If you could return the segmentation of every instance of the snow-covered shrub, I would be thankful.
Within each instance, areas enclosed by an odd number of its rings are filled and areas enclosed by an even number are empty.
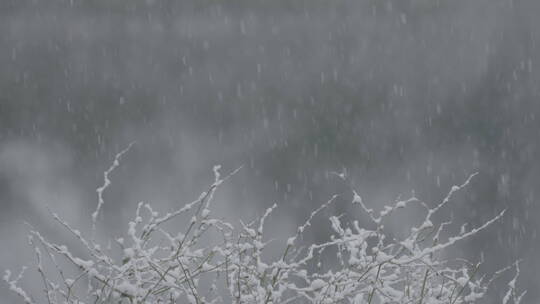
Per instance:
[[[356,220],[347,222],[342,217],[332,216],[329,221],[334,234],[326,242],[302,246],[302,235],[310,226],[316,215],[336,200],[337,195],[312,212],[292,236],[283,242],[283,253],[272,261],[262,256],[270,242],[263,235],[265,222],[277,206],[272,206],[259,218],[249,223],[236,225],[212,216],[211,201],[217,190],[232,173],[222,179],[217,165],[214,169],[215,181],[197,199],[172,212],[161,214],[144,202],[138,205],[125,237],[116,239],[115,244],[120,252],[115,254],[110,247],[99,244],[95,237],[96,221],[104,205],[103,192],[110,185],[109,175],[117,166],[126,149],[117,155],[112,166],[104,173],[104,185],[98,189],[98,202],[96,210],[92,215],[92,230],[88,237],[54,214],[53,218],[76,238],[87,253],[83,256],[77,256],[66,246],[51,242],[34,229],[30,230],[29,241],[35,252],[38,273],[44,289],[44,294],[31,296],[19,286],[24,270],[15,277],[7,270],[3,278],[10,288],[26,303],[270,303],[276,304],[295,303],[393,303],[442,304],[477,303],[484,298],[492,281],[512,266],[495,273],[489,278],[478,273],[480,263],[442,259],[442,253],[457,242],[480,232],[503,216],[504,211],[482,225],[444,238],[442,233],[450,222],[434,223],[433,216],[449,203],[454,194],[469,184],[473,174],[461,185],[454,186],[440,203],[430,206],[414,197],[400,201],[377,212],[367,206],[353,189],[353,203],[366,213],[371,222],[363,224]],[[425,216],[421,222],[408,231],[406,238],[398,240],[388,237],[383,224],[397,209],[408,208],[412,203],[425,207]],[[524,294],[516,292],[516,280],[519,274],[519,264],[515,263],[516,276],[508,284],[508,290],[501,302],[505,304],[520,302]],[[182,232],[166,230],[166,223],[183,218],[191,218]],[[324,260],[334,256],[330,269],[323,271],[314,266],[324,253]],[[46,259],[56,274],[43,265]],[[73,269],[66,269],[66,260]]]

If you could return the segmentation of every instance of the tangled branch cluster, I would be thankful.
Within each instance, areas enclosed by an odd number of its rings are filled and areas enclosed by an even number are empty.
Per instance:
[[[280,256],[273,260],[263,257],[271,243],[263,237],[265,222],[277,205],[267,209],[263,216],[247,224],[235,225],[212,216],[211,203],[215,192],[230,175],[221,178],[218,165],[214,168],[215,180],[199,198],[170,213],[160,214],[148,204],[139,202],[134,220],[129,223],[126,238],[116,239],[114,246],[120,248],[120,255],[115,257],[110,246],[102,246],[95,240],[95,229],[98,215],[104,203],[102,193],[110,184],[109,176],[127,149],[117,155],[113,164],[105,173],[103,186],[98,189],[98,206],[92,217],[93,228],[89,238],[53,213],[53,218],[79,241],[86,253],[85,257],[77,256],[66,246],[50,242],[36,230],[30,230],[29,241],[35,252],[38,272],[45,292],[38,298],[32,297],[19,286],[25,267],[17,277],[6,271],[4,279],[12,290],[26,303],[251,303],[281,304],[288,303],[388,303],[448,304],[477,303],[484,297],[493,280],[512,267],[508,267],[488,277],[477,274],[481,263],[445,260],[439,256],[457,242],[480,232],[503,216],[504,211],[477,228],[466,230],[447,238],[441,236],[451,222],[433,224],[432,217],[450,201],[455,193],[468,185],[473,175],[462,185],[452,187],[447,196],[438,204],[431,208],[416,198],[400,201],[377,212],[367,207],[354,189],[352,203],[357,205],[369,216],[371,229],[364,228],[358,221],[345,222],[343,217],[333,216],[329,218],[333,233],[329,241],[301,247],[301,238],[305,230],[309,228],[317,214],[336,200],[337,195],[315,210],[287,241]],[[407,207],[411,204],[419,204],[427,210],[424,219],[410,230],[407,237],[401,240],[390,239],[382,223],[398,209]],[[519,274],[519,264],[515,263],[516,274],[508,285],[508,290],[501,302],[519,304],[524,294],[516,292],[516,281]],[[171,232],[164,224],[187,216],[191,217],[184,232]],[[335,257],[332,263],[336,266],[324,271],[316,267],[316,261],[329,252],[324,258]],[[59,259],[69,262],[73,269],[69,273]],[[45,258],[56,274],[52,275],[45,265]]]

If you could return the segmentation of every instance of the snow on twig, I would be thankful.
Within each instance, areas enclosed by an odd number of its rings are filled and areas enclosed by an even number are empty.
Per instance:
[[[134,219],[130,221],[125,236],[114,236],[120,250],[114,254],[93,240],[97,217],[103,205],[103,191],[110,185],[109,174],[117,167],[122,156],[129,151],[130,146],[116,155],[113,165],[104,173],[104,184],[98,190],[98,206],[92,216],[92,235],[89,241],[82,233],[52,212],[53,218],[81,244],[82,256],[76,255],[66,246],[50,242],[35,229],[31,228],[29,240],[36,256],[37,266],[46,296],[36,302],[20,285],[24,270],[13,280],[10,270],[3,276],[10,289],[25,303],[75,304],[84,303],[206,303],[279,304],[284,303],[421,304],[457,304],[476,303],[486,298],[488,288],[507,268],[495,273],[489,280],[477,275],[481,263],[473,263],[462,260],[456,264],[440,258],[440,252],[487,229],[504,215],[504,210],[476,228],[462,231],[445,239],[441,237],[443,229],[454,224],[454,219],[435,224],[432,216],[450,201],[454,194],[468,185],[474,173],[461,185],[452,187],[443,200],[432,208],[415,197],[397,201],[377,212],[368,207],[351,185],[354,203],[359,205],[377,227],[366,228],[357,220],[346,221],[342,216],[330,216],[330,227],[333,232],[328,240],[302,247],[304,241],[301,237],[314,222],[319,222],[322,210],[337,202],[337,196],[333,196],[313,211],[288,239],[279,242],[266,240],[264,232],[277,205],[271,205],[259,218],[247,223],[234,224],[213,216],[211,203],[219,187],[240,169],[222,177],[219,165],[213,168],[214,180],[198,198],[171,212],[161,213],[143,201],[137,205]],[[420,203],[427,211],[424,219],[408,231],[408,235],[401,241],[389,238],[382,222],[400,209],[407,208],[412,203]],[[515,262],[516,274],[509,284],[501,304],[519,304],[526,293],[516,291],[520,264]],[[48,256],[59,274],[60,282],[47,274],[43,258]],[[184,230],[169,229],[164,224],[173,220],[183,221],[185,216],[188,220],[183,224]],[[267,255],[269,248],[283,245],[283,249],[277,257]],[[63,257],[73,268],[65,270],[55,261]],[[327,267],[316,267],[322,259]],[[87,288],[82,287],[84,280],[88,283]],[[345,173],[339,177],[347,180]]]

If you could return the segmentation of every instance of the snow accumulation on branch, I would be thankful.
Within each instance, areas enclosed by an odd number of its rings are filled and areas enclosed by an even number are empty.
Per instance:
[[[358,220],[346,221],[336,215],[329,218],[333,234],[326,242],[306,245],[302,243],[301,237],[321,211],[336,201],[337,196],[332,197],[309,215],[293,236],[283,241],[283,252],[273,260],[266,254],[270,241],[263,237],[265,224],[277,206],[269,207],[261,217],[248,223],[233,224],[212,215],[211,203],[216,192],[225,180],[236,173],[238,169],[222,179],[219,166],[214,167],[214,182],[195,200],[163,215],[146,203],[139,203],[125,235],[114,240],[115,250],[111,244],[104,246],[95,240],[95,229],[98,216],[104,205],[103,193],[110,184],[109,176],[132,145],[116,155],[112,165],[104,174],[104,184],[97,189],[98,201],[96,209],[92,216],[92,230],[89,238],[53,213],[53,218],[79,242],[84,254],[79,256],[66,246],[49,241],[32,227],[29,234],[29,243],[35,252],[38,276],[42,282],[43,294],[32,296],[19,285],[26,267],[14,279],[10,271],[6,271],[3,278],[9,288],[25,303],[195,303],[255,303],[259,304],[306,303],[318,303],[391,304],[395,303],[448,304],[481,303],[494,279],[512,267],[507,267],[489,277],[479,274],[480,263],[442,259],[441,253],[458,242],[481,232],[505,215],[503,211],[477,228],[462,231],[444,239],[440,236],[452,221],[434,223],[433,216],[452,200],[454,194],[467,186],[475,175],[471,175],[462,185],[452,187],[447,196],[432,208],[415,197],[399,201],[377,212],[367,206],[358,193],[352,188],[353,204],[358,204],[371,220],[370,228],[363,227]],[[421,204],[426,210],[426,216],[408,232],[408,236],[400,240],[393,240],[385,230],[383,222],[399,209],[408,208],[411,203]],[[502,304],[519,304],[525,293],[517,291],[516,282],[519,275],[519,262],[514,264],[515,275],[507,285],[508,289],[501,300]],[[175,220],[187,222],[183,231],[173,231],[164,224]],[[324,258],[328,267],[321,269],[316,262]]]

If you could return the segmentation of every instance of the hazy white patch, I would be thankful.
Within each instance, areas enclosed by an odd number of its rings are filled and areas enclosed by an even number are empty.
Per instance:
[[[60,214],[67,220],[76,221],[81,219],[80,214],[81,209],[78,188],[70,176],[73,161],[67,149],[58,146],[54,147],[24,142],[13,142],[5,145],[0,149],[0,174],[6,179],[13,197],[22,200],[9,203],[17,209],[22,204],[28,204],[32,213],[37,213],[39,217],[50,218],[48,208],[52,211]]]

